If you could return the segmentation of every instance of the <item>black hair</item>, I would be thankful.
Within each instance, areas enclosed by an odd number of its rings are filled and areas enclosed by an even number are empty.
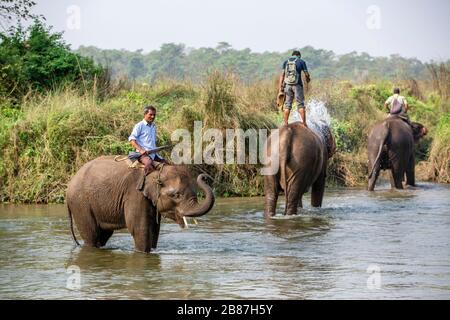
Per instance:
[[[396,94],[400,94],[400,89],[398,88],[394,88],[393,93]]]
[[[144,110],[144,115],[145,115],[150,111],[156,112],[156,108],[154,106],[150,105],[146,106],[145,106],[143,110]]]
[[[292,56],[299,56],[300,58],[301,54],[300,51],[296,50],[295,49],[292,53]]]

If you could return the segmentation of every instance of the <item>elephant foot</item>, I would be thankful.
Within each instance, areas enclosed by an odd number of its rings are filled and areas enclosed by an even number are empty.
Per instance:
[[[264,214],[265,217],[268,218],[272,217],[276,215],[276,212],[274,211],[265,211]]]
[[[297,215],[298,211],[297,213],[297,209],[290,209],[292,210],[287,210],[285,213],[285,215]]]

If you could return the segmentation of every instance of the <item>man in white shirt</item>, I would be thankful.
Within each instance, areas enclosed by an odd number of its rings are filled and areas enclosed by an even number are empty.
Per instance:
[[[167,161],[157,153],[145,153],[148,151],[156,148],[156,140],[157,136],[156,125],[154,124],[154,120],[156,116],[156,108],[152,105],[144,107],[144,119],[135,125],[131,134],[128,139],[132,145],[140,155],[138,155],[138,161],[145,165],[144,172],[146,174],[154,170],[153,161],[167,163]]]
[[[405,121],[409,122],[409,117],[407,114],[408,109],[408,105],[406,100],[405,97],[401,96],[400,94],[400,90],[399,88],[395,88],[393,92],[394,94],[387,99],[385,103],[385,106],[388,110],[390,115],[393,116],[397,116],[405,120]]]

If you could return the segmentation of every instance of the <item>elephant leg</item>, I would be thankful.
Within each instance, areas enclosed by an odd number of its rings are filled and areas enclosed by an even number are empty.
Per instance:
[[[125,212],[125,218],[127,227],[130,233],[133,237],[135,245],[135,250],[138,251],[147,253],[151,251],[152,243],[152,232],[151,228],[149,215],[143,207],[141,212],[141,210],[134,211],[135,214]]]
[[[89,208],[81,205],[71,205],[70,209],[73,214],[75,224],[81,236],[84,241],[83,245],[90,247],[99,247],[99,241],[100,230],[94,217]]]
[[[150,231],[148,227],[148,226],[145,228],[139,229],[132,232],[131,233],[134,239],[135,245],[135,249],[136,251],[145,252],[147,253],[151,251],[152,239]]]
[[[304,192],[306,188],[301,186],[301,182],[306,180],[303,174],[301,178],[299,173],[294,173],[288,180],[287,187],[285,192],[286,196],[286,205],[285,214],[289,215],[293,215],[297,214],[299,202],[302,206],[302,197]]]
[[[151,227],[152,229],[152,243],[151,247],[154,249],[156,249],[158,241],[160,229],[161,223],[161,217],[156,217],[157,221],[155,221],[153,222]]]
[[[266,217],[274,216],[276,213],[276,206],[278,198],[279,192],[278,182],[278,178],[275,174],[271,176],[266,176],[264,177],[265,183],[265,209],[264,213]]]
[[[390,177],[391,187],[394,188],[399,189],[403,189],[403,184],[402,184],[404,173],[404,171],[398,166],[396,166],[391,169],[391,173]]]
[[[405,155],[394,152],[390,152],[389,155],[389,159],[391,166],[391,178],[390,176],[391,183],[391,187],[394,188],[399,189],[403,189],[403,183],[405,172],[405,170],[404,163],[405,165],[404,156]]]
[[[100,229],[99,233],[98,242],[98,246],[101,247],[105,246],[107,242],[112,235],[114,231],[115,230],[108,230]]]
[[[411,155],[410,160],[407,166],[406,173],[406,184],[411,186],[415,186],[415,158],[413,153],[412,156]]]
[[[326,168],[324,168],[319,176],[312,186],[311,201],[311,205],[314,207],[321,207],[325,188],[326,172]]]

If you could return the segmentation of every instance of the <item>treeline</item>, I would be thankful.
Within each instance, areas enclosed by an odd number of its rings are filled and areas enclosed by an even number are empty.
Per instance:
[[[26,28],[20,25],[12,27],[5,31],[0,33],[0,106],[9,103],[17,104],[25,95],[33,93],[45,93],[69,85],[75,84],[82,90],[89,88],[95,83],[100,87],[109,82],[110,76],[107,69],[95,63],[92,59],[84,57],[71,51],[69,46],[62,40],[62,33],[53,32],[43,21],[36,19],[33,24]]]
[[[179,80],[191,80],[195,82],[201,82],[211,70],[217,70],[235,73],[246,83],[254,83],[258,81],[274,79],[280,71],[281,64],[291,53],[293,49],[283,52],[269,52],[259,53],[253,52],[249,49],[237,50],[226,42],[221,42],[214,48],[190,48],[182,44],[167,43],[162,45],[160,49],[145,53],[141,50],[134,51],[120,50],[106,50],[91,46],[82,46],[74,51],[83,56],[92,58],[98,63],[109,68],[114,77],[124,77],[145,82],[151,82],[157,79],[164,78]],[[363,81],[376,78],[384,80],[405,79],[409,78],[424,79],[429,77],[426,64],[415,58],[405,58],[398,55],[392,55],[388,57],[373,57],[366,53],[351,52],[347,54],[338,55],[331,51],[306,46],[300,49],[302,56],[306,61],[312,75],[316,79],[357,80]]]

